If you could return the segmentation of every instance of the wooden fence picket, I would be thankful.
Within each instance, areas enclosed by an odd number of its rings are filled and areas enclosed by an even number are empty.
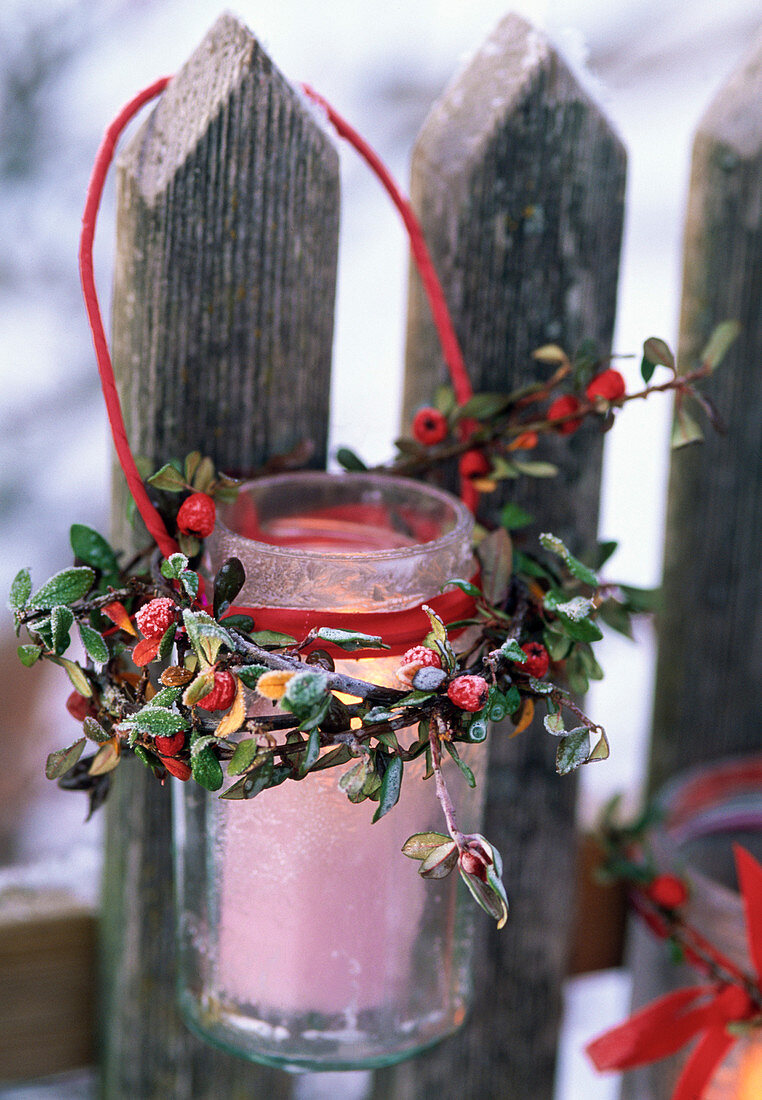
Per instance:
[[[558,343],[573,353],[584,338],[593,338],[604,355],[609,350],[614,318],[624,193],[625,153],[609,124],[544,37],[518,16],[507,16],[433,107],[417,141],[413,160],[412,195],[443,284],[475,389],[504,391],[544,376],[530,354],[544,343]],[[504,1100],[552,1096],[562,983],[565,972],[574,878],[574,781],[554,774],[552,741],[537,727],[514,740],[495,734],[490,751],[486,832],[505,857],[505,882],[513,908],[507,925],[499,934],[484,927],[476,965],[476,1002],[472,1020],[458,1036],[415,1061],[377,1075],[395,1082],[374,1096],[410,1100],[423,1096]],[[541,457],[559,462],[559,477],[534,481],[517,492],[509,481],[507,493],[541,520],[526,536],[533,541],[540,530],[553,531],[579,553],[596,539],[602,437],[587,426],[573,438],[548,447]],[[445,380],[441,355],[416,273],[412,273],[409,310],[405,418]],[[508,494],[496,494],[486,502],[496,513]]]
[[[684,769],[732,755],[762,750],[762,559],[759,548],[762,535],[762,423],[758,408],[762,395],[762,317],[760,313],[762,258],[762,42],[760,38],[708,107],[695,133],[686,220],[679,360],[683,371],[696,365],[714,325],[726,319],[740,320],[742,333],[710,383],[702,386],[729,428],[726,436],[707,430],[704,444],[674,451],[670,470],[663,591],[657,622],[658,654],[649,782],[653,790]],[[660,943],[638,926],[632,928],[630,958],[634,980],[633,1004],[642,1005],[668,989],[695,982],[694,970],[674,967]],[[678,1056],[624,1075],[623,1100],[668,1100],[682,1059]]]
[[[155,462],[199,448],[226,470],[250,470],[308,438],[314,446],[313,465],[322,466],[325,460],[338,229],[338,158],[334,147],[299,95],[283,78],[246,28],[226,14],[218,20],[122,155],[119,165],[118,256],[114,295],[113,352],[133,449]],[[169,799],[138,761],[116,784],[108,808],[103,934],[103,1094],[111,1099],[200,1100],[268,1095],[273,1100],[292,1095],[287,1076],[223,1054],[196,1040],[181,1023],[174,1002],[174,938]],[[124,489],[116,478],[114,524],[123,546],[143,541],[123,523]]]

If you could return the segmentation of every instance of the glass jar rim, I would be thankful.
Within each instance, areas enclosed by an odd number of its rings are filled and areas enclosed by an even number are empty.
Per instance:
[[[244,535],[225,524],[218,513],[216,523],[219,532],[234,540],[238,540],[260,553],[283,559],[329,559],[343,561],[360,557],[364,562],[404,560],[414,554],[438,553],[449,546],[471,539],[475,519],[465,504],[451,493],[426,483],[396,475],[382,474],[304,470],[270,475],[245,482],[239,486],[239,493],[260,489],[264,492],[270,486],[284,486],[289,480],[302,483],[312,481],[339,485],[373,487],[378,492],[401,487],[409,493],[431,502],[437,502],[452,511],[453,523],[449,530],[432,540],[416,542],[406,546],[382,549],[368,549],[329,550],[274,544]]]

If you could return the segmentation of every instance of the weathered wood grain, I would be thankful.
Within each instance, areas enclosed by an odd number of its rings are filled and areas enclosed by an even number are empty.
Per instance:
[[[572,353],[583,338],[591,337],[607,352],[613,325],[623,210],[625,155],[617,136],[544,37],[517,16],[508,16],[434,106],[417,141],[413,165],[412,195],[446,293],[475,390],[507,390],[543,374],[530,358],[532,350],[547,342],[561,343]],[[472,1019],[461,1034],[412,1064],[379,1074],[378,1097],[479,1096],[480,1100],[551,1097],[562,981],[566,969],[574,864],[574,781],[554,775],[552,740],[538,728],[516,739],[492,737],[486,832],[505,857],[505,883],[513,909],[507,927],[497,934],[484,922],[476,969],[476,999]],[[597,430],[585,428],[570,441],[550,441],[542,456],[558,462],[562,473],[554,480],[509,487],[510,496],[539,518],[529,537],[550,529],[581,551],[596,535],[601,446]],[[417,276],[411,278],[405,405],[406,423],[417,405],[430,402],[435,385],[445,380],[442,358]],[[487,506],[494,511],[505,498],[496,493]]]
[[[740,320],[742,335],[704,391],[714,401],[730,430],[724,437],[707,430],[705,443],[673,452],[670,472],[662,604],[657,620],[658,655],[649,783],[654,790],[687,767],[762,748],[762,555],[762,419],[758,413],[762,394],[762,314],[762,37],[712,101],[698,126],[694,141],[685,233],[679,357],[684,370],[696,365],[712,328],[723,319]],[[663,948],[640,928],[631,940],[630,961],[634,976],[633,1004],[637,1007],[672,988],[696,979],[688,968],[677,969],[670,963]],[[684,1057],[678,1056],[623,1076],[623,1096],[628,1100],[668,1100]]]
[[[308,437],[314,442],[314,465],[324,464],[338,230],[338,157],[310,110],[279,73],[247,29],[230,16],[222,16],[170,86],[119,162],[118,252],[114,296],[113,353],[134,451],[158,463],[199,447],[223,469],[243,472]],[[267,1095],[273,1100],[291,1095],[288,1077],[217,1052],[193,1038],[182,1025],[175,1010],[170,800],[138,762],[119,770],[109,807],[103,928],[103,1094],[110,1099],[214,1100]],[[124,527],[122,479],[116,478],[114,524],[122,546],[141,539]]]
[[[762,40],[758,40],[751,53],[718,94],[701,121],[695,137],[685,236],[683,290],[679,352],[685,369],[696,363],[713,325],[730,317],[742,322],[742,335],[706,389],[730,429],[726,437],[708,431],[705,443],[673,454],[669,487],[663,606],[658,622],[659,650],[650,778],[655,786],[685,766],[762,747],[762,516],[762,417],[758,414],[762,390],[762,315]]]

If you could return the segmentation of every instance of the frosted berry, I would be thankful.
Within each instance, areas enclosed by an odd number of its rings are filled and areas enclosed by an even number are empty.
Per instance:
[[[230,672],[224,670],[215,672],[213,688],[196,703],[201,709],[212,711],[225,710],[229,708],[236,695],[236,679]]]
[[[470,451],[463,455],[460,461],[459,468],[461,477],[468,478],[476,478],[483,477],[490,472],[490,462],[481,451]]]
[[[166,769],[170,774],[184,782],[190,779],[192,774],[190,766],[186,763],[174,757],[161,757],[162,763]]]
[[[185,741],[185,731],[181,730],[170,736],[165,736],[157,735],[154,739],[155,748],[160,755],[168,757],[174,757],[183,749]]]
[[[216,510],[214,502],[208,494],[197,492],[189,496],[182,504],[177,515],[177,527],[181,534],[205,538],[211,534],[215,526]]]
[[[626,393],[626,387],[624,379],[620,372],[614,369],[607,369],[597,375],[591,380],[586,389],[586,394],[589,400],[593,401],[598,397],[603,398],[608,401],[617,401]]]
[[[540,679],[547,673],[549,667],[550,661],[549,655],[546,649],[541,643],[535,642],[530,642],[521,646],[522,651],[526,654],[527,660],[522,663],[518,663],[520,669],[535,678]]]
[[[397,672],[397,678],[405,685],[412,686],[413,678],[420,669],[425,667],[442,668],[442,663],[439,654],[433,650],[423,645],[417,645],[409,649],[402,655],[400,667]]]
[[[573,395],[565,395],[556,399],[548,409],[547,416],[549,420],[567,416],[576,412],[580,407],[580,401]],[[554,431],[563,435],[574,433],[582,423],[581,419],[570,419],[554,426]]]
[[[486,702],[489,689],[487,682],[480,676],[474,675],[463,675],[452,681],[448,687],[447,694],[450,700],[461,709],[471,712],[476,712],[482,709]]]
[[[446,417],[437,409],[430,407],[424,407],[417,412],[412,423],[412,432],[415,439],[423,445],[430,446],[442,442],[448,435],[448,425]]]
[[[170,597],[157,597],[139,609],[135,616],[136,623],[141,632],[146,639],[161,638],[171,624],[176,621],[177,606]]]
[[[685,903],[688,898],[688,891],[684,882],[675,875],[663,874],[656,877],[646,889],[646,893],[650,900],[660,907],[670,910],[677,908]]]

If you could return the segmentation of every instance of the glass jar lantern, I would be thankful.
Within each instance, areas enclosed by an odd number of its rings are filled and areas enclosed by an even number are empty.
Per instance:
[[[190,1028],[216,1045],[249,1059],[296,1071],[378,1067],[414,1055],[455,1030],[465,1018],[469,998],[472,924],[476,911],[456,872],[439,881],[424,880],[399,850],[413,832],[444,829],[433,780],[424,782],[425,759],[406,764],[400,800],[391,812],[371,825],[375,802],[352,805],[338,783],[344,768],[330,768],[262,792],[251,801],[224,801],[191,783],[175,791],[177,909],[180,944],[179,999]],[[358,613],[400,611],[436,597],[448,579],[472,575],[471,514],[455,497],[423,484],[386,476],[303,473],[261,479],[244,488],[237,503],[222,510],[217,528],[207,544],[212,572],[233,555],[243,562],[247,580],[237,602],[250,607],[305,609]],[[461,754],[476,774],[477,787],[471,791],[450,760],[444,770],[466,832],[479,830],[485,779],[486,746],[464,746]],[[362,656],[337,660],[336,671],[397,689],[398,656]],[[273,713],[270,704],[251,695],[248,713]],[[413,729],[397,734],[403,746],[416,737]]]
[[[677,873],[689,883],[690,896],[683,910],[686,921],[727,958],[747,972],[754,973],[748,954],[743,905],[736,878],[733,844],[740,844],[762,862],[762,755],[724,761],[691,770],[667,784],[657,800],[664,817],[652,837],[652,849],[658,873]],[[636,925],[630,960],[634,977],[636,1006],[651,1001],[671,990],[700,982],[695,970],[669,963],[662,943]],[[762,1096],[762,1032],[755,1030],[739,1038],[705,1090],[702,1100],[760,1100]],[[688,1053],[683,1053],[624,1075],[623,1100],[670,1096]]]

